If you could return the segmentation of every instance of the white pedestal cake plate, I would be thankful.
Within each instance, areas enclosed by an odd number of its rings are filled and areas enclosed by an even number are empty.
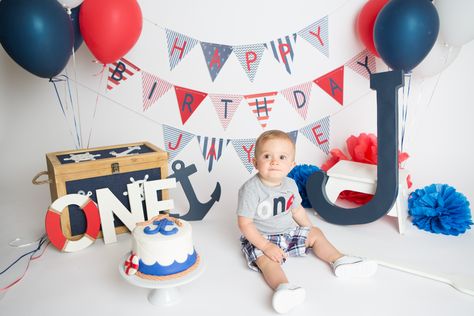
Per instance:
[[[203,273],[204,269],[202,258],[201,257],[197,267],[192,271],[181,277],[168,280],[153,280],[143,279],[135,275],[127,275],[125,272],[124,263],[128,256],[127,254],[123,260],[119,265],[119,271],[121,276],[128,282],[135,286],[152,289],[149,293],[148,299],[151,304],[158,306],[170,306],[178,303],[182,300],[180,292],[178,287],[190,283]]]

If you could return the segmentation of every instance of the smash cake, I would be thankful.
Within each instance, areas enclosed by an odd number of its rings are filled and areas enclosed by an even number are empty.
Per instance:
[[[145,222],[138,223],[132,232],[132,250],[124,265],[124,268],[127,275],[135,275],[143,279],[160,280],[166,280],[181,277],[194,270],[199,264],[200,258],[194,248],[192,237],[192,227],[188,222],[171,217],[167,214],[160,214]]]

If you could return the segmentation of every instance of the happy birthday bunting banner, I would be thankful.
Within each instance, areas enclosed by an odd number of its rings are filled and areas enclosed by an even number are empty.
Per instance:
[[[233,50],[232,46],[211,43],[201,42],[201,45],[205,59],[212,81],[214,81],[217,76],[227,60]]]
[[[169,154],[169,161],[172,161],[187,144],[194,138],[193,134],[183,131],[167,125],[163,124],[163,128],[164,142],[165,149]]]
[[[243,96],[239,95],[213,94],[215,95],[209,95],[209,96],[214,106],[218,116],[220,122],[225,131],[243,98]]]
[[[224,150],[227,146],[230,141],[225,139],[217,138],[205,137],[197,136],[198,141],[200,145],[202,155],[204,159],[208,164],[208,171],[211,172],[214,164],[220,159]]]
[[[298,130],[293,131],[287,132],[287,134],[292,140],[294,144],[296,144],[298,135]]]
[[[233,46],[233,50],[239,61],[242,67],[246,73],[250,81],[253,82],[262,57],[263,53],[265,49],[265,44],[254,44],[250,45]]]
[[[257,117],[257,119],[262,127],[265,128],[269,119],[272,108],[273,103],[274,105],[275,97],[278,92],[266,92],[268,93],[253,94],[244,96],[248,103],[252,111]]]
[[[366,49],[347,62],[345,65],[349,67],[357,73],[367,79],[370,79],[370,74],[375,73],[376,71],[376,63],[375,56],[371,52]]]
[[[152,105],[169,90],[172,86],[172,84],[166,81],[161,79],[156,76],[145,71],[142,71],[142,84],[143,106],[143,111],[145,111]]]
[[[184,126],[185,123],[198,107],[207,95],[207,93],[201,92],[194,90],[189,89],[182,87],[175,86],[175,91],[176,93],[181,119]]]
[[[314,80],[314,83],[318,85],[322,89],[339,103],[343,106],[343,100],[344,78],[344,65]]]
[[[120,84],[122,80],[126,81],[125,80],[141,70],[140,68],[124,58],[120,58],[117,62],[110,64],[109,69],[109,73],[107,85],[107,90],[111,90]]]
[[[231,141],[235,150],[248,172],[251,173],[254,167],[252,163],[253,157],[254,159],[254,150],[256,139],[235,139]]]
[[[292,36],[288,35],[283,38],[279,38],[279,39],[272,41],[268,44],[264,44],[267,49],[271,50],[275,59],[284,66],[287,72],[291,75],[291,65],[293,61],[294,57],[294,48],[296,41],[297,35],[295,32]]]
[[[329,47],[328,24],[328,16],[325,17],[315,22],[298,32],[298,35],[302,37],[307,41],[313,46],[315,47],[327,57],[329,58]]]
[[[167,29],[166,28],[166,33],[168,48],[168,52],[170,67],[171,71],[194,47],[198,42],[197,40],[180,33]]]
[[[303,127],[300,131],[304,135],[314,144],[324,152],[327,154],[329,154],[330,120],[328,115],[327,117]]]
[[[281,93],[288,101],[302,118],[306,120],[308,110],[308,106],[310,102],[311,91],[312,87],[312,81],[305,83],[292,87],[282,90]]]

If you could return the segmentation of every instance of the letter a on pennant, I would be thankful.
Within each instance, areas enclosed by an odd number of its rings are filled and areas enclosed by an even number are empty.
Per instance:
[[[314,80],[315,85],[316,84],[328,94],[336,100],[339,104],[343,105],[344,76],[344,65]]]
[[[184,125],[190,116],[191,116],[207,95],[207,93],[197,91],[181,87],[175,86],[175,90],[177,98],[180,113],[182,122]]]

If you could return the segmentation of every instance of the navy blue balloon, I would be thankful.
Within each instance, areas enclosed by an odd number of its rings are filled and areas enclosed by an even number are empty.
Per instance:
[[[50,78],[60,73],[66,65],[71,55],[73,42],[73,32],[71,22],[65,10],[57,0],[2,0],[0,3],[0,42],[6,51],[14,61],[28,71],[37,76],[44,78]]]
[[[390,0],[382,9],[377,16],[374,27],[374,41],[377,51],[385,63],[394,70],[401,70],[408,72],[415,67],[427,56],[434,44],[437,38],[439,30],[439,18],[436,9],[430,0]]]
[[[76,50],[81,46],[83,42],[83,38],[80,32],[80,28],[79,15],[81,5],[72,9],[71,10],[71,15],[70,15],[73,28],[74,32],[74,51],[78,51]]]

